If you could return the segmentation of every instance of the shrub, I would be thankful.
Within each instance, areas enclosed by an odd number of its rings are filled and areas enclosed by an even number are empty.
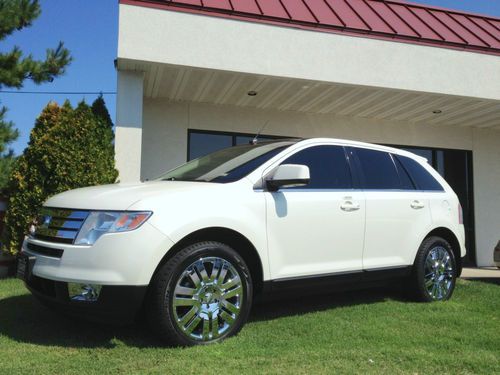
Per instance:
[[[20,248],[31,223],[36,217],[38,211],[46,199],[55,194],[68,190],[87,186],[111,183],[115,182],[118,174],[114,166],[114,152],[112,123],[103,99],[99,97],[91,107],[83,102],[73,109],[68,101],[61,107],[52,102],[47,105],[37,119],[30,135],[28,146],[15,163],[8,182],[9,204],[5,220],[3,250],[15,254]]]

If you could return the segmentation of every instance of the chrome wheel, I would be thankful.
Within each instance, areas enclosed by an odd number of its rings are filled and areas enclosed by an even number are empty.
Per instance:
[[[227,333],[237,320],[244,300],[244,291],[242,281],[235,267],[227,260],[217,257],[203,257],[188,266],[179,277],[174,290],[172,302],[174,316],[177,326],[182,333],[191,339],[199,341],[211,341]]]
[[[447,249],[441,246],[436,246],[430,250],[426,258],[424,272],[425,288],[430,297],[435,300],[443,300],[447,298],[453,286],[454,276],[453,261]]]

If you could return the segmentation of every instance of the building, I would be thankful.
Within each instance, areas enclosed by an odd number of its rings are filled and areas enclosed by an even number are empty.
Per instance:
[[[187,160],[219,148],[246,142],[262,128],[263,136],[310,137],[322,136],[351,139],[403,147],[425,156],[455,189],[463,205],[470,262],[482,266],[491,265],[493,249],[500,237],[500,19],[392,0],[120,0],[119,12],[118,77],[116,156],[121,181],[148,179]]]

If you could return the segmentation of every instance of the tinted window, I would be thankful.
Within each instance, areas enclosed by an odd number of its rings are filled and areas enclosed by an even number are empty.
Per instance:
[[[409,174],[419,190],[442,191],[443,189],[436,179],[422,166],[417,162],[410,158],[398,155],[397,154],[397,158]]]
[[[189,139],[189,160],[195,159],[199,157],[204,156],[211,153],[224,148],[231,147],[233,143],[232,136],[223,134],[194,133],[191,133]]]
[[[406,170],[398,159],[393,154],[393,159],[395,162],[400,179],[401,183],[401,188],[404,190],[415,190],[416,188],[409,175]]]
[[[356,154],[360,162],[364,177],[364,182],[362,186],[365,189],[401,189],[401,185],[397,171],[393,161],[389,153],[375,150],[356,148]]]
[[[188,160],[192,160],[225,148],[237,145],[248,145],[256,136],[251,134],[233,133],[199,130],[189,130],[188,135],[188,142],[189,146],[188,153]],[[285,137],[271,136],[262,134],[258,136],[258,143],[280,139],[285,139]]]
[[[217,182],[224,183],[237,181],[251,172],[268,160],[294,143],[294,141],[275,141],[271,142],[260,143],[256,145],[243,145],[226,148],[193,160],[169,171],[158,177],[158,180]]]
[[[223,183],[236,181],[244,177],[252,172],[264,163],[282,151],[289,146],[285,146],[276,148],[249,161],[231,170],[225,174],[221,176],[215,178],[210,182],[219,182]]]
[[[310,182],[307,186],[286,188],[289,189],[302,189],[306,188],[311,189],[348,189],[352,188],[352,181],[349,166],[347,162],[343,148],[339,146],[329,146],[328,145],[311,147],[298,152],[285,160],[282,164],[298,164],[308,166],[310,171]]]

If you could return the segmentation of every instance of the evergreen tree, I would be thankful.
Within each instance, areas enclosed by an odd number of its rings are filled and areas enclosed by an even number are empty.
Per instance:
[[[45,200],[55,194],[75,188],[116,182],[118,173],[114,166],[113,126],[103,99],[99,97],[91,107],[82,101],[75,109],[67,102],[61,107],[54,103],[49,103],[38,118],[31,133],[28,146],[18,160],[12,171],[8,186],[11,193],[7,214],[5,219],[4,250],[14,254],[18,251],[31,222],[35,219],[38,211]]]
[[[53,81],[54,78],[64,73],[66,67],[71,61],[71,56],[61,41],[56,49],[47,49],[45,60],[36,60],[30,55],[24,56],[20,48],[16,46],[10,51],[0,53],[0,87],[21,88],[26,78],[38,84]],[[41,11],[38,0],[0,0],[0,42],[15,31],[31,26],[32,22],[40,15]],[[14,160],[11,150],[7,150],[9,144],[16,140],[19,132],[14,128],[12,123],[4,120],[6,110],[4,106],[0,111],[0,191],[5,187],[5,181]]]
[[[14,129],[13,122],[5,121],[4,118],[6,111],[5,107],[0,109],[0,194],[6,185],[11,167],[15,160],[15,158],[12,151],[7,148],[9,144],[17,139],[18,135],[17,129]]]

